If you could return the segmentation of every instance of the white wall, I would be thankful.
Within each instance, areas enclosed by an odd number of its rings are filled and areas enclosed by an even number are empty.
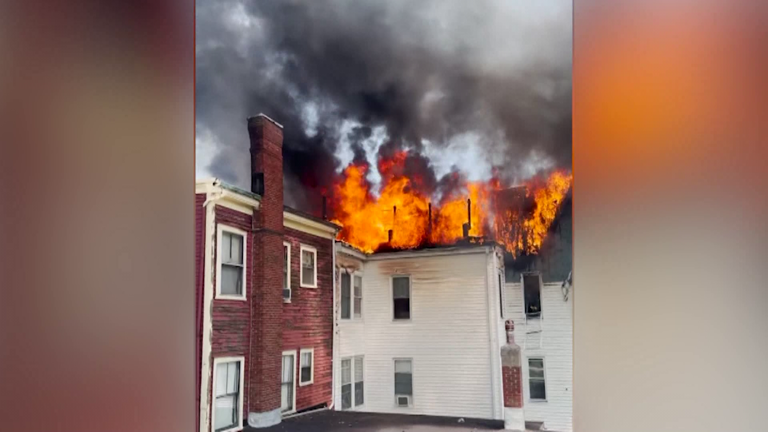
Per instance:
[[[572,382],[573,330],[572,309],[573,287],[570,288],[570,294],[567,302],[564,301],[560,283],[548,283],[543,285],[541,298],[543,318],[542,348],[532,348],[531,344],[525,342],[525,320],[523,312],[523,298],[522,285],[518,283],[506,283],[508,315],[515,323],[515,340],[524,349],[523,353],[524,409],[526,421],[543,421],[547,429],[560,432],[572,432]],[[528,372],[527,357],[544,357],[547,402],[529,401]]]
[[[437,256],[422,256],[404,253],[402,258],[366,261],[363,267],[363,320],[359,322],[339,321],[339,356],[364,355],[365,373],[365,404],[356,409],[360,411],[501,419],[501,386],[497,330],[489,331],[499,313],[489,320],[489,308],[499,311],[498,290],[488,283],[489,261],[494,256],[485,254],[486,248],[477,248],[474,253]],[[393,359],[397,357],[413,358],[413,406],[408,409],[395,407]],[[411,319],[409,323],[393,322],[390,277],[394,274],[411,274]],[[336,408],[340,409],[340,378],[336,390]]]

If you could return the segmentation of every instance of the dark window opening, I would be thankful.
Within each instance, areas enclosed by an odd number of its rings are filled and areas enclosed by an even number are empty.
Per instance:
[[[342,273],[341,278],[341,319],[350,319],[350,306],[351,278],[349,273]]]
[[[406,319],[410,319],[410,279],[407,275],[402,277],[394,277],[392,281],[393,287],[393,300],[394,318],[395,320]]]
[[[541,299],[540,274],[525,274],[523,277],[524,303],[525,311],[527,317],[540,317],[542,312],[541,307]]]

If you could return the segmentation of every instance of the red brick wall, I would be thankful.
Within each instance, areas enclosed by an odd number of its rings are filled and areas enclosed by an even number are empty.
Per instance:
[[[518,365],[513,367],[507,366],[502,366],[503,382],[503,387],[504,407],[510,407],[519,408],[523,407],[522,390],[522,374],[521,369]]]
[[[299,376],[300,356],[297,356],[296,378],[296,407],[297,411],[323,404],[330,404],[332,391],[332,371],[333,293],[332,289],[333,253],[332,240],[318,237],[290,229],[285,229],[285,241],[291,243],[291,303],[283,304],[283,328],[282,349],[286,351],[314,348],[314,369],[313,384],[303,386],[299,386]],[[301,243],[316,248],[318,270],[317,274],[318,288],[300,288],[300,249]]]
[[[196,396],[195,400],[196,404],[194,412],[199,413],[200,405],[200,385],[201,375],[202,345],[203,287],[204,269],[203,265],[204,253],[205,213],[203,207],[206,198],[206,194],[196,194],[195,201],[195,267],[196,271],[195,280],[195,298],[196,310],[195,345],[196,349],[195,366],[196,375],[195,380],[195,392]],[[199,430],[199,415],[195,415],[197,430]]]
[[[245,356],[244,367],[244,381],[243,385],[245,409],[243,411],[244,417],[248,414],[249,377],[250,367],[249,363],[251,315],[250,316],[251,297],[254,293],[252,279],[250,274],[253,269],[253,242],[254,237],[251,233],[251,216],[234,210],[217,205],[215,210],[216,226],[217,231],[220,224],[240,229],[247,232],[245,257],[246,267],[245,287],[247,296],[245,301],[214,299],[212,306],[212,333],[211,350],[212,358],[232,356]],[[214,268],[213,286],[215,290],[217,268]],[[216,262],[217,249],[214,244],[214,262]],[[213,375],[211,371],[211,393],[213,390]]]

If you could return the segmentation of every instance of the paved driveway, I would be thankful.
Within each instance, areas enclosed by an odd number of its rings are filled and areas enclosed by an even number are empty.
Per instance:
[[[460,423],[457,418],[390,414],[376,414],[370,413],[330,411],[326,410],[283,420],[279,425],[264,429],[255,429],[245,428],[249,431],[276,432],[333,432],[337,431],[358,432],[468,432],[498,430],[503,428],[503,423],[483,420],[466,419]]]

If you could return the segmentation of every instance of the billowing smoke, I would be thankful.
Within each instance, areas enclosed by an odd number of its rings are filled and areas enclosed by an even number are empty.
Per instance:
[[[403,148],[412,151],[406,168],[418,172],[423,190],[433,192],[449,187],[457,176],[488,177],[494,168],[507,179],[522,179],[541,169],[571,166],[571,0],[525,2],[504,0],[301,0],[197,0],[197,141],[199,170],[246,188],[249,184],[248,138],[244,119],[261,111],[285,125],[284,160],[286,203],[309,211],[317,208],[318,193],[327,188],[343,163],[368,161],[375,166],[377,155]]]

